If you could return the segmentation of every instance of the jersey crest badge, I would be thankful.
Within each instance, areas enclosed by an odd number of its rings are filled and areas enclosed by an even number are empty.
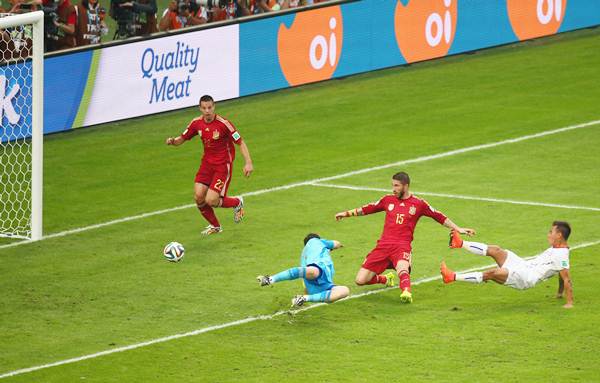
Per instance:
[[[388,210],[391,211],[394,209],[394,204],[389,204],[388,206]]]
[[[213,131],[213,137],[212,135],[213,140],[215,140],[219,139],[220,135],[218,130],[214,130],[216,131]]]
[[[416,208],[413,204],[409,209],[409,214],[411,215],[415,215],[416,211]]]

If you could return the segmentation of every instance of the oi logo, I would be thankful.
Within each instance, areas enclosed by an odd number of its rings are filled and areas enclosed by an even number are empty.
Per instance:
[[[564,18],[567,5],[567,0],[507,0],[507,10],[512,28],[519,40],[524,40],[556,33],[560,27]]]
[[[15,110],[13,105],[13,101],[19,92],[20,91],[20,87],[18,83],[15,83],[10,90],[8,94],[6,94],[8,87],[8,83],[6,77],[0,74],[0,123],[3,119],[5,115],[9,123],[14,125],[18,123],[21,117]]]
[[[282,23],[279,28],[277,43],[278,55],[280,66],[286,80],[292,86],[329,79],[333,74],[338,64],[342,49],[343,33],[343,24],[340,6],[336,6],[296,14],[293,22],[289,29]]]
[[[455,35],[457,18],[457,0],[434,0],[426,1],[412,0],[405,6],[398,0],[396,6],[394,19],[396,40],[402,54],[408,63],[425,60],[446,55],[452,44]]]

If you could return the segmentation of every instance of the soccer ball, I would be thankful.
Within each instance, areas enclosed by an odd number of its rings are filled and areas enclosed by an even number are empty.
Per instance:
[[[184,257],[184,253],[185,251],[183,245],[177,242],[171,242],[165,246],[164,251],[163,249],[163,254],[166,259],[171,262],[178,262]]]

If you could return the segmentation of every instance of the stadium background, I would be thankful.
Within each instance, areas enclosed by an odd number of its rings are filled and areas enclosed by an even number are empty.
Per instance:
[[[193,31],[105,48],[94,48],[81,52],[60,55],[47,58],[45,64],[45,129],[48,133],[192,106],[196,104],[201,92],[213,94],[219,101],[331,78],[337,78],[368,71],[509,43],[525,39],[592,26],[600,24],[600,3],[593,0],[558,1],[563,5],[561,15],[546,7],[538,18],[537,1],[520,1],[432,2],[421,9],[415,3],[374,0],[366,0],[345,4],[328,6],[315,10],[305,10],[258,20],[243,21],[230,25]],[[154,79],[144,77],[141,68],[149,64],[145,53],[148,48],[161,55],[176,51],[177,42],[200,50],[200,63],[192,74],[184,68],[173,68],[157,74]],[[333,32],[337,40],[335,59],[316,70],[309,65],[310,45],[319,34],[328,45]],[[161,100],[152,102],[153,84],[159,91],[165,77],[169,77],[168,83],[186,82],[189,76],[189,91],[170,100],[163,94]],[[439,37],[436,46],[429,46],[421,37],[429,21],[431,37]],[[319,58],[324,57],[321,44],[315,51]],[[333,17],[338,21],[334,29],[330,28],[329,21]],[[550,13],[551,18],[543,23],[538,19]],[[300,52],[298,57],[288,57],[290,52]],[[451,27],[445,26],[447,11]]]

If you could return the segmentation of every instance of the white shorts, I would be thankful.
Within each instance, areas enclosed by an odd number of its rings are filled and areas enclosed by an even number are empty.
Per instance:
[[[535,286],[539,281],[537,273],[529,266],[525,260],[521,258],[511,251],[507,250],[507,257],[504,263],[501,267],[507,269],[509,273],[505,285],[520,290],[528,289]]]

